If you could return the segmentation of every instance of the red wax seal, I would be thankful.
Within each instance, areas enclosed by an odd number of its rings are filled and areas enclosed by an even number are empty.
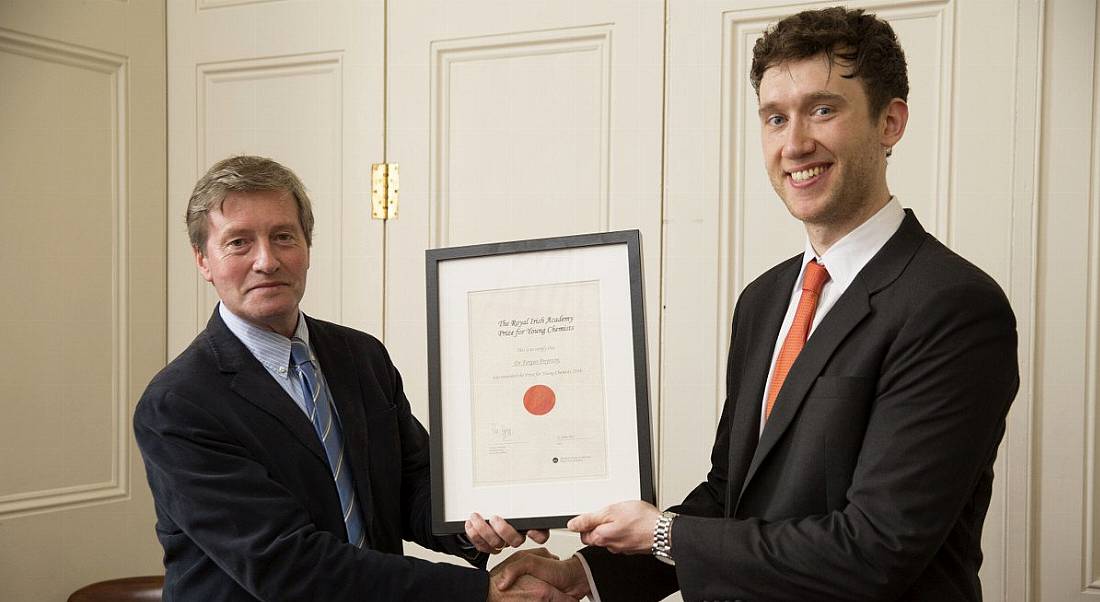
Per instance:
[[[527,411],[532,414],[538,416],[546,414],[552,410],[555,404],[556,396],[553,389],[545,385],[539,384],[529,387],[524,394],[523,399],[524,406]]]

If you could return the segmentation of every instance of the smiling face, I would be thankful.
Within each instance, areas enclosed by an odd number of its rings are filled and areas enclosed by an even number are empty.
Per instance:
[[[804,223],[815,250],[821,253],[884,206],[890,197],[885,178],[886,151],[900,140],[908,116],[906,104],[899,99],[893,99],[877,118],[872,118],[865,90],[859,79],[840,77],[847,70],[822,54],[811,58],[778,64],[765,70],[759,86],[761,136],[767,171],[772,184],[792,215]]]
[[[227,195],[220,208],[210,211],[206,216],[208,235],[204,249],[193,249],[198,268],[203,277],[214,286],[220,299],[232,313],[256,325],[290,337],[297,324],[299,303],[304,294],[309,263],[309,248],[298,218],[298,207],[291,195],[284,191],[256,191],[246,193],[234,192]]]

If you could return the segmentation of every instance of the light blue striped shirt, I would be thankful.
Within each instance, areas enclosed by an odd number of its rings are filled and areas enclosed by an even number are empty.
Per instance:
[[[275,380],[288,394],[308,417],[309,413],[306,409],[304,393],[297,372],[290,364],[291,340],[281,335],[266,329],[258,327],[232,313],[223,303],[219,303],[219,313],[229,330],[239,339]],[[310,350],[319,378],[323,379],[319,363],[310,344],[308,330],[303,314],[299,310],[299,318],[294,336],[304,341]]]

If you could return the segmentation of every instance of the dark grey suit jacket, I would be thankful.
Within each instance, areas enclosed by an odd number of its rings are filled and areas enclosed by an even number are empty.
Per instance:
[[[362,551],[348,544],[339,499],[321,444],[308,418],[224,323],[216,310],[208,325],[192,344],[153,379],[139,402],[134,419],[135,434],[144,459],[157,513],[156,533],[165,551],[165,600],[462,600],[485,601],[488,579],[484,570],[434,563],[402,556],[402,538],[438,551],[463,554],[457,538],[431,535],[428,434],[412,415],[399,376],[381,343],[369,335],[330,323],[307,318],[311,341],[342,421],[346,447],[369,538]],[[485,555],[476,560],[484,568]]]
[[[719,424],[708,476],[675,510],[684,514],[674,522],[672,540],[675,570],[648,556],[619,557],[593,547],[584,551],[603,602],[658,600],[680,587],[686,600],[923,600],[930,601],[980,600],[981,529],[990,500],[994,458],[1005,429],[1005,416],[1018,388],[1016,321],[1004,293],[991,278],[928,235],[909,211],[898,231],[864,268],[812,334],[789,373],[763,432],[759,433],[761,402],[774,345],[800,265],[801,254],[775,267],[750,284],[740,296],[734,316],[727,370],[727,398]]]

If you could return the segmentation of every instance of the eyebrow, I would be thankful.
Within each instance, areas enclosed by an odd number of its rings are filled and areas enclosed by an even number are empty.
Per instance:
[[[825,90],[819,90],[807,94],[802,100],[802,104],[816,104],[822,102],[828,102],[836,104],[848,103],[847,98],[843,95]],[[758,115],[762,115],[774,112],[778,109],[778,103],[770,102],[760,106],[758,110]]]
[[[220,238],[223,240],[239,236],[253,233],[256,229],[244,227],[231,227],[220,233]],[[294,229],[295,222],[288,222],[286,223],[273,225],[270,229],[272,231],[279,231],[287,229]]]

